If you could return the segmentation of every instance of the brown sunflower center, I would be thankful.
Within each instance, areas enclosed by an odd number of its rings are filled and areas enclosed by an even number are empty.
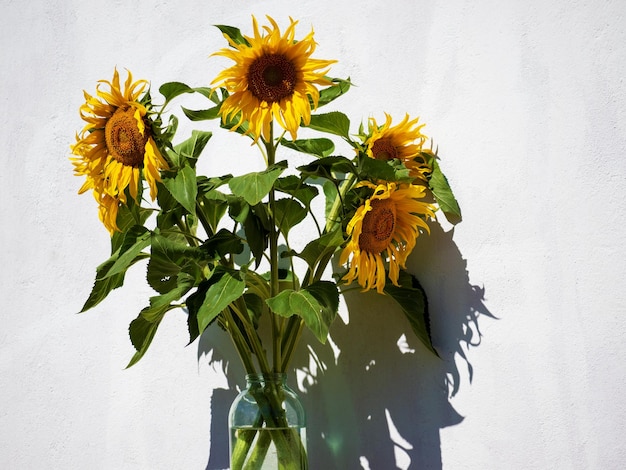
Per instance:
[[[392,160],[398,157],[397,149],[393,144],[390,138],[383,137],[376,140],[372,146],[372,154],[375,159],[380,160],[387,161]]]
[[[110,155],[118,161],[127,166],[138,167],[142,164],[144,158],[145,148],[145,144],[149,137],[148,130],[144,129],[143,136],[140,131],[136,120],[134,116],[135,110],[132,106],[125,108],[118,108],[115,112],[108,120],[105,127],[105,138],[108,151]]]
[[[396,220],[396,208],[394,203],[388,198],[383,200],[375,200],[371,201],[372,208],[364,217],[362,224],[362,231],[359,238],[359,245],[362,250],[376,254],[381,252],[387,248],[390,243],[393,236]]]
[[[292,95],[295,89],[297,76],[296,72],[296,68],[292,61],[282,54],[267,54],[257,58],[249,67],[247,78],[249,90],[257,99],[271,103],[277,102],[284,98]]]

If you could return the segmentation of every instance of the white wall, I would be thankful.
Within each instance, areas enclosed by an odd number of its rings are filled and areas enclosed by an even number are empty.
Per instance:
[[[380,297],[349,298],[353,322],[347,327],[338,322],[332,336],[343,352],[335,365],[327,348],[318,350],[328,369],[322,381],[301,392],[310,415],[309,444],[313,468],[426,469],[618,469],[626,463],[625,344],[626,313],[624,199],[626,187],[626,4],[620,1],[429,2],[227,1],[159,2],[2,0],[0,18],[0,198],[1,204],[0,469],[216,469],[226,467],[225,412],[242,377],[227,339],[217,329],[187,348],[184,315],[172,312],[164,321],[149,353],[135,368],[123,370],[133,351],[125,331],[150,294],[140,268],[130,273],[126,286],[93,311],[76,316],[91,288],[95,267],[108,256],[108,236],[98,221],[92,197],[75,195],[82,182],[73,176],[68,147],[81,124],[78,112],[83,89],[92,90],[97,79],[109,78],[115,65],[158,84],[175,79],[206,86],[224,63],[208,55],[225,44],[213,24],[231,24],[250,31],[250,15],[273,14],[284,26],[289,15],[301,20],[301,34],[313,24],[319,46],[316,57],[339,59],[334,75],[351,77],[357,85],[340,104],[355,120],[389,113],[420,115],[439,148],[445,169],[463,208],[464,220],[453,233],[435,232],[418,250],[409,263],[430,292],[436,340],[444,360],[433,360],[409,334],[411,353],[401,354],[395,344],[406,324]],[[459,391],[451,397],[445,378],[453,378]],[[231,359],[230,391],[222,368]],[[244,173],[247,165],[241,163],[230,171]]]

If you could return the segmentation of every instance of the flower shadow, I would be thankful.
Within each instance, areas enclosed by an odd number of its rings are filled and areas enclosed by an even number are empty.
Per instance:
[[[479,322],[482,316],[495,318],[485,305],[484,289],[470,283],[465,261],[453,240],[453,231],[444,232],[439,225],[433,225],[430,237],[421,237],[406,268],[420,280],[428,295],[433,343],[440,356],[436,357],[425,348],[411,331],[408,321],[390,298],[374,293],[349,292],[345,294],[348,323],[337,317],[330,330],[330,341],[323,345],[306,331],[292,362],[297,375],[288,379],[293,388],[298,391],[307,412],[307,432],[310,469],[442,469],[440,430],[460,423],[463,419],[452,406],[450,399],[459,389],[464,375],[471,382],[473,371],[467,352],[481,341]],[[211,447],[206,470],[228,469],[228,448],[227,417],[229,408],[245,375],[227,335],[218,328],[210,328],[201,336],[198,348],[198,358],[205,354],[212,364],[220,364],[228,380],[228,389],[213,389],[211,404]]]

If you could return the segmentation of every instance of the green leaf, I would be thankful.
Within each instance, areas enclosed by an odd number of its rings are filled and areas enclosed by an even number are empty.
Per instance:
[[[165,257],[157,256],[154,249],[148,263],[147,270],[147,280],[149,285],[156,291],[161,294],[167,293],[176,287],[177,283],[177,276],[181,270],[181,268],[178,264],[171,261]]]
[[[245,283],[241,278],[240,272],[221,269],[216,269],[216,273],[207,281],[209,287],[206,292],[204,299],[196,314],[200,333],[231,303],[243,295],[245,287]]]
[[[389,182],[411,182],[415,179],[411,177],[408,169],[398,160],[383,161],[374,159],[367,156],[363,156],[360,161],[360,166],[359,179],[364,180],[373,180],[371,181],[381,180]]]
[[[189,246],[182,234],[177,234],[175,239],[173,236],[165,236],[155,233],[152,238],[152,243],[150,259],[147,270],[147,280],[150,286],[162,295],[169,292],[179,285],[178,275],[185,269],[191,272],[189,265],[192,262],[198,262],[206,258],[205,253],[198,248]]]
[[[140,314],[137,318],[130,323],[129,330],[131,341],[137,352],[134,354],[126,368],[130,367],[137,363],[145,354],[149,347],[153,339],[160,324],[160,320],[155,322],[151,322],[147,320]]]
[[[301,317],[307,326],[322,343],[326,342],[330,325],[334,319],[337,311],[338,303],[338,293],[334,283],[326,281],[320,281],[304,289],[296,291],[289,289],[282,292],[276,296],[266,300],[269,307],[277,314],[284,317],[289,317],[295,314]]]
[[[291,195],[303,203],[305,207],[309,208],[311,201],[320,193],[317,187],[304,183],[301,179],[294,175],[290,175],[276,180],[275,187],[276,190]]]
[[[196,121],[211,120],[215,119],[219,117],[220,106],[216,106],[211,108],[199,110],[193,110],[183,107],[182,108],[185,115],[192,121]]]
[[[177,277],[177,287],[164,294],[156,296],[150,297],[150,306],[143,309],[141,313],[144,318],[149,321],[159,321],[166,312],[174,308],[178,308],[178,305],[171,305],[171,302],[177,301],[191,289],[195,283],[195,278],[187,273],[181,272]]]
[[[205,176],[198,176],[197,179],[198,192],[207,195],[212,192],[216,189],[225,184],[231,179],[232,179],[232,175],[226,175],[218,177],[213,177],[209,178]],[[217,193],[219,199],[224,199],[222,193]]]
[[[334,174],[337,173],[357,173],[356,169],[351,161],[345,157],[341,156],[330,156],[328,157],[321,158],[309,164],[298,167],[297,170],[301,172],[301,174],[311,177],[318,177],[328,179],[332,181],[336,181]]]
[[[439,356],[432,344],[427,297],[425,292],[416,278],[402,269],[399,278],[400,287],[394,285],[390,283],[385,284],[384,292],[396,301],[401,308],[408,320],[414,333],[427,349],[437,356]]]
[[[318,281],[306,287],[305,290],[311,293],[318,301],[324,310],[324,314],[326,329],[326,336],[328,332],[328,329],[334,320],[339,308],[339,291],[336,284],[330,281]]]
[[[239,223],[244,223],[250,211],[250,204],[246,202],[246,200],[239,196],[226,195],[226,199],[228,204],[228,213],[230,218]]]
[[[429,179],[429,186],[439,206],[445,215],[447,220],[454,225],[460,223],[462,220],[461,210],[449,184],[447,179],[441,170],[436,158],[432,156],[428,162],[432,169],[432,172]]]
[[[325,138],[314,138],[310,139],[304,139],[291,141],[283,139],[279,142],[286,147],[300,152],[320,157],[325,157],[331,155],[335,148],[334,142],[332,140]]]
[[[152,238],[151,256],[167,260],[172,263],[181,265],[181,259],[194,259],[201,260],[206,259],[205,252],[197,247],[189,246],[184,237],[180,234],[176,234],[176,237],[164,236],[155,231]]]
[[[264,301],[259,295],[252,293],[245,293],[243,296],[248,312],[248,315],[252,322],[255,329],[258,327],[258,321],[259,319],[267,308],[267,306]]]
[[[276,200],[274,205],[275,213],[275,219],[277,226],[286,238],[291,228],[300,223],[307,216],[307,210],[298,202],[292,199],[285,198]]]
[[[310,124],[306,126],[319,131],[334,134],[349,139],[349,132],[350,122],[348,117],[344,114],[338,111],[334,111],[329,113],[312,115],[311,117]]]
[[[196,174],[195,169],[188,165],[185,165],[177,171],[174,177],[167,177],[163,178],[163,183],[174,198],[179,203],[191,214],[195,216],[196,206],[197,189],[196,180]]]
[[[168,82],[160,86],[159,91],[165,98],[166,101],[170,101],[177,96],[186,93],[194,92],[192,88],[185,84],[180,82]]]
[[[245,199],[247,203],[254,206],[260,202],[268,194],[276,180],[287,166],[286,162],[280,162],[269,167],[265,170],[260,172],[254,172],[232,178],[229,182],[229,187],[234,194]]]
[[[239,29],[235,27],[224,25],[215,25],[222,33],[232,40],[235,44],[242,45],[250,46],[249,42],[244,37]]]
[[[346,79],[333,78],[332,81],[335,85],[320,90],[320,96],[317,104],[318,108],[327,104],[346,93],[350,88],[352,84],[350,78]],[[312,100],[311,101],[311,105],[313,105]]]
[[[106,277],[105,275],[115,261],[113,260],[108,260],[97,268],[96,279],[89,296],[82,308],[80,314],[92,308],[97,305],[108,296],[111,291],[123,285],[125,275],[125,271],[113,276]]]
[[[269,235],[269,226],[267,210],[263,204],[258,204],[249,211],[243,225],[247,242],[251,252],[255,259],[255,270],[259,266],[263,258],[263,254],[268,245]]]
[[[322,186],[325,198],[325,216],[327,220],[329,220],[334,204],[335,200],[339,195],[339,191],[338,186],[336,181],[326,181]],[[345,211],[345,204],[344,209]]]
[[[111,253],[115,253],[124,242],[127,232],[136,226],[143,226],[147,219],[154,211],[151,209],[146,209],[137,204],[131,197],[128,197],[126,205],[121,205],[119,208],[116,222],[120,232],[115,232],[111,238]]]
[[[210,258],[224,257],[228,254],[238,254],[242,252],[244,247],[241,238],[226,229],[221,229],[202,244],[201,249],[206,252]]]
[[[150,299],[150,306],[143,309],[137,318],[131,322],[129,329],[130,340],[137,351],[127,366],[127,368],[135,364],[145,355],[164,316],[168,311],[178,307],[177,305],[170,305],[171,302],[179,299],[194,286],[194,278],[182,272],[178,277],[178,284],[177,288],[163,295],[152,297]]]
[[[180,155],[188,159],[194,160],[190,163],[195,167],[195,160],[197,160],[207,144],[212,135],[212,133],[208,131],[203,131],[193,130],[191,137],[176,146],[175,147],[175,151]]]
[[[310,241],[301,252],[297,256],[305,260],[310,268],[314,270],[318,262],[323,258],[331,255],[344,241],[342,232],[338,227],[334,230],[323,234],[320,238]]]
[[[130,266],[140,259],[147,257],[147,255],[141,253],[143,249],[149,246],[151,234],[145,227],[140,226],[136,226],[125,233],[123,242],[115,254],[109,259],[114,262],[105,270],[99,270],[97,279],[104,279],[126,271]]]
[[[219,223],[228,208],[228,204],[225,196],[216,191],[206,196],[202,196],[198,201],[199,209],[210,227],[212,232],[216,231]]]
[[[159,88],[159,92],[164,96],[166,101],[170,101],[174,98],[182,94],[186,93],[190,93],[197,92],[207,97],[211,95],[212,91],[210,88],[204,87],[192,88],[185,84],[180,82],[169,82],[164,84]]]

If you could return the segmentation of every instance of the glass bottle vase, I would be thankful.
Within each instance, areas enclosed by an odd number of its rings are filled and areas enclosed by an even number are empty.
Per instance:
[[[297,395],[286,385],[286,374],[248,374],[246,378],[246,388],[240,392],[231,406],[229,413],[229,428],[230,466],[231,470],[249,469],[294,470],[308,469],[306,449],[306,421],[304,409]]]

